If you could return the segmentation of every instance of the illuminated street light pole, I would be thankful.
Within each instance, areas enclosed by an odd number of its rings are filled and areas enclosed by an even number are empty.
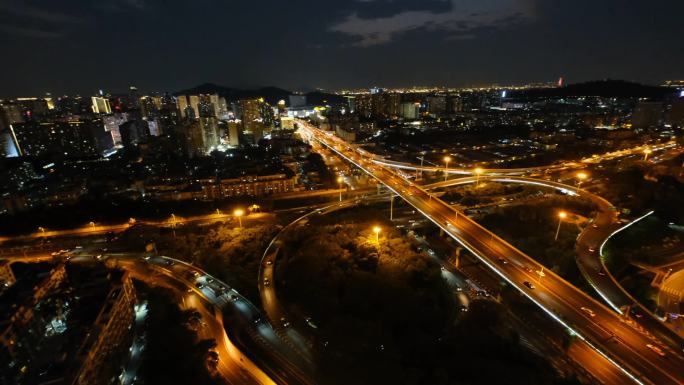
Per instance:
[[[344,181],[344,178],[341,176],[340,175],[337,179],[337,180],[339,187],[339,202],[342,202],[342,185]]]
[[[244,210],[240,209],[235,209],[233,213],[236,218],[237,218],[239,223],[239,227],[242,228],[242,225],[241,218],[244,214]]]
[[[476,187],[480,187],[479,186],[480,175],[483,173],[483,169],[478,167],[474,171],[476,175]]]
[[[445,167],[445,176],[444,181],[447,181],[448,175],[448,165],[451,160],[451,158],[450,156],[446,156],[444,157]]]
[[[647,161],[649,155],[653,152],[650,148],[647,148],[643,150],[644,156],[644,161]]]
[[[373,229],[374,234],[375,232],[376,238],[376,242],[378,246],[380,245],[379,242],[379,235],[381,231],[381,228],[378,226],[374,226]]]
[[[425,152],[421,152],[422,156],[421,157],[420,170],[416,170],[417,174],[416,176],[417,180],[422,180],[422,169],[424,164]]]
[[[581,190],[581,185],[584,180],[588,178],[588,177],[587,173],[583,172],[580,172],[576,175],[578,180],[577,189],[578,194],[579,192],[580,188]]]
[[[559,234],[560,229],[563,219],[565,219],[567,217],[567,213],[563,211],[562,211],[558,213],[559,219],[559,220],[556,233],[555,236],[554,241],[557,241]]]

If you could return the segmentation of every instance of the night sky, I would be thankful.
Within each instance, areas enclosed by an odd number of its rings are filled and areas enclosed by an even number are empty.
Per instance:
[[[0,97],[74,93],[90,94],[99,89],[118,93],[132,84],[145,91],[174,91],[207,82],[239,87],[274,85],[291,89],[423,85],[467,85],[553,81],[562,75],[570,82],[607,78],[622,79],[658,84],[667,79],[684,78],[684,0],[627,1],[623,0],[215,0],[0,0]]]

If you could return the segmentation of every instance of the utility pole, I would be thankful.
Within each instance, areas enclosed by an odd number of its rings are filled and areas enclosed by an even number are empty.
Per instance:
[[[395,196],[394,194],[391,194],[390,205],[390,220],[393,221],[393,203]]]

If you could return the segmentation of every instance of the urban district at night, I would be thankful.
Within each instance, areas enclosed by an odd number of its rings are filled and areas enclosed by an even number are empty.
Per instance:
[[[0,319],[0,385],[684,385],[684,2],[673,0],[627,2],[615,0],[231,0],[0,0]]]

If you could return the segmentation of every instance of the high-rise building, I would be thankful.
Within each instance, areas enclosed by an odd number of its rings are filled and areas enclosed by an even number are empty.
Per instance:
[[[218,116],[220,101],[218,94],[212,94],[208,95],[208,100],[211,105],[213,110],[214,116],[218,117]]]
[[[636,105],[632,114],[632,126],[636,128],[646,128],[659,126],[663,123],[664,115],[664,106],[662,102],[642,101]]]
[[[420,103],[412,102],[414,103],[402,103],[401,106],[401,117],[405,119],[413,120],[418,119],[419,115],[420,107]]]
[[[73,119],[73,120],[50,122],[28,122],[13,126],[15,145],[20,155],[25,156],[36,156],[48,153],[58,153],[68,156],[93,156],[100,155],[112,149],[114,145],[111,133],[107,131],[101,119]]]
[[[124,148],[129,149],[135,147],[139,144],[146,141],[150,134],[149,129],[148,122],[141,120],[131,120],[126,122],[120,126],[121,142]]]
[[[371,95],[371,100],[372,116],[376,118],[385,119],[393,119],[399,116],[401,99],[401,94],[395,93],[389,93],[379,92]]]
[[[357,109],[356,97],[354,96],[345,96],[344,98],[346,99],[347,103],[347,112],[351,114],[355,113]]]
[[[365,118],[369,118],[373,115],[372,96],[369,94],[364,94],[362,95],[358,95],[356,99],[356,105],[358,113],[361,117]]]
[[[239,101],[240,111],[240,117],[244,125],[258,120],[261,118],[260,106],[261,102],[259,99],[245,99]]]
[[[7,126],[11,124],[23,123],[25,121],[22,112],[20,105],[7,103],[1,106],[0,115],[0,119],[2,119]]]
[[[230,146],[237,147],[239,144],[241,129],[241,124],[238,122],[234,121],[230,121],[229,123],[228,121],[228,141],[230,145]]]
[[[110,103],[108,99],[103,97],[95,97],[95,96],[91,98],[92,104],[92,111],[97,114],[110,114],[112,111]]]
[[[188,104],[185,108],[184,112],[185,118],[189,120],[193,120],[197,118],[198,117],[196,114],[194,109],[189,105]]]
[[[182,127],[184,135],[183,136],[185,144],[184,146],[184,150],[187,157],[192,158],[205,155],[203,136],[199,121],[194,120],[186,120]]]
[[[199,118],[206,117],[216,117],[216,105],[212,103],[210,98],[205,95],[200,96],[200,101],[198,105]]]
[[[161,106],[161,100],[159,100],[159,107],[158,107],[154,97],[145,96],[140,98],[140,104],[142,117],[146,119],[151,120],[158,116],[158,111]]]
[[[118,146],[122,144],[122,142],[120,130],[120,126],[129,120],[127,113],[116,113],[102,117],[104,122],[105,131],[110,132],[114,143],[114,145]]]
[[[229,115],[228,107],[228,103],[224,97],[220,97],[218,103],[218,108],[217,113],[219,118],[222,119],[228,119]]]
[[[205,153],[209,153],[219,145],[218,124],[217,118],[213,116],[209,116],[205,117],[199,117],[200,128],[202,135],[202,146]]]
[[[188,96],[188,102],[189,106],[193,109],[195,118],[200,116],[199,111],[199,107],[200,97],[197,95],[192,95]]]
[[[33,97],[27,98],[17,98],[15,101],[25,113],[34,116],[43,116],[48,113],[50,109],[48,103],[46,99]]]
[[[186,111],[186,110],[188,106],[187,97],[184,95],[180,95],[176,97],[177,104],[177,108],[180,112],[180,117],[183,118],[187,118]]]
[[[445,113],[447,109],[446,96],[437,95],[435,96],[429,96],[426,98],[427,106],[427,110],[429,114],[433,116],[437,116],[441,115]]]

